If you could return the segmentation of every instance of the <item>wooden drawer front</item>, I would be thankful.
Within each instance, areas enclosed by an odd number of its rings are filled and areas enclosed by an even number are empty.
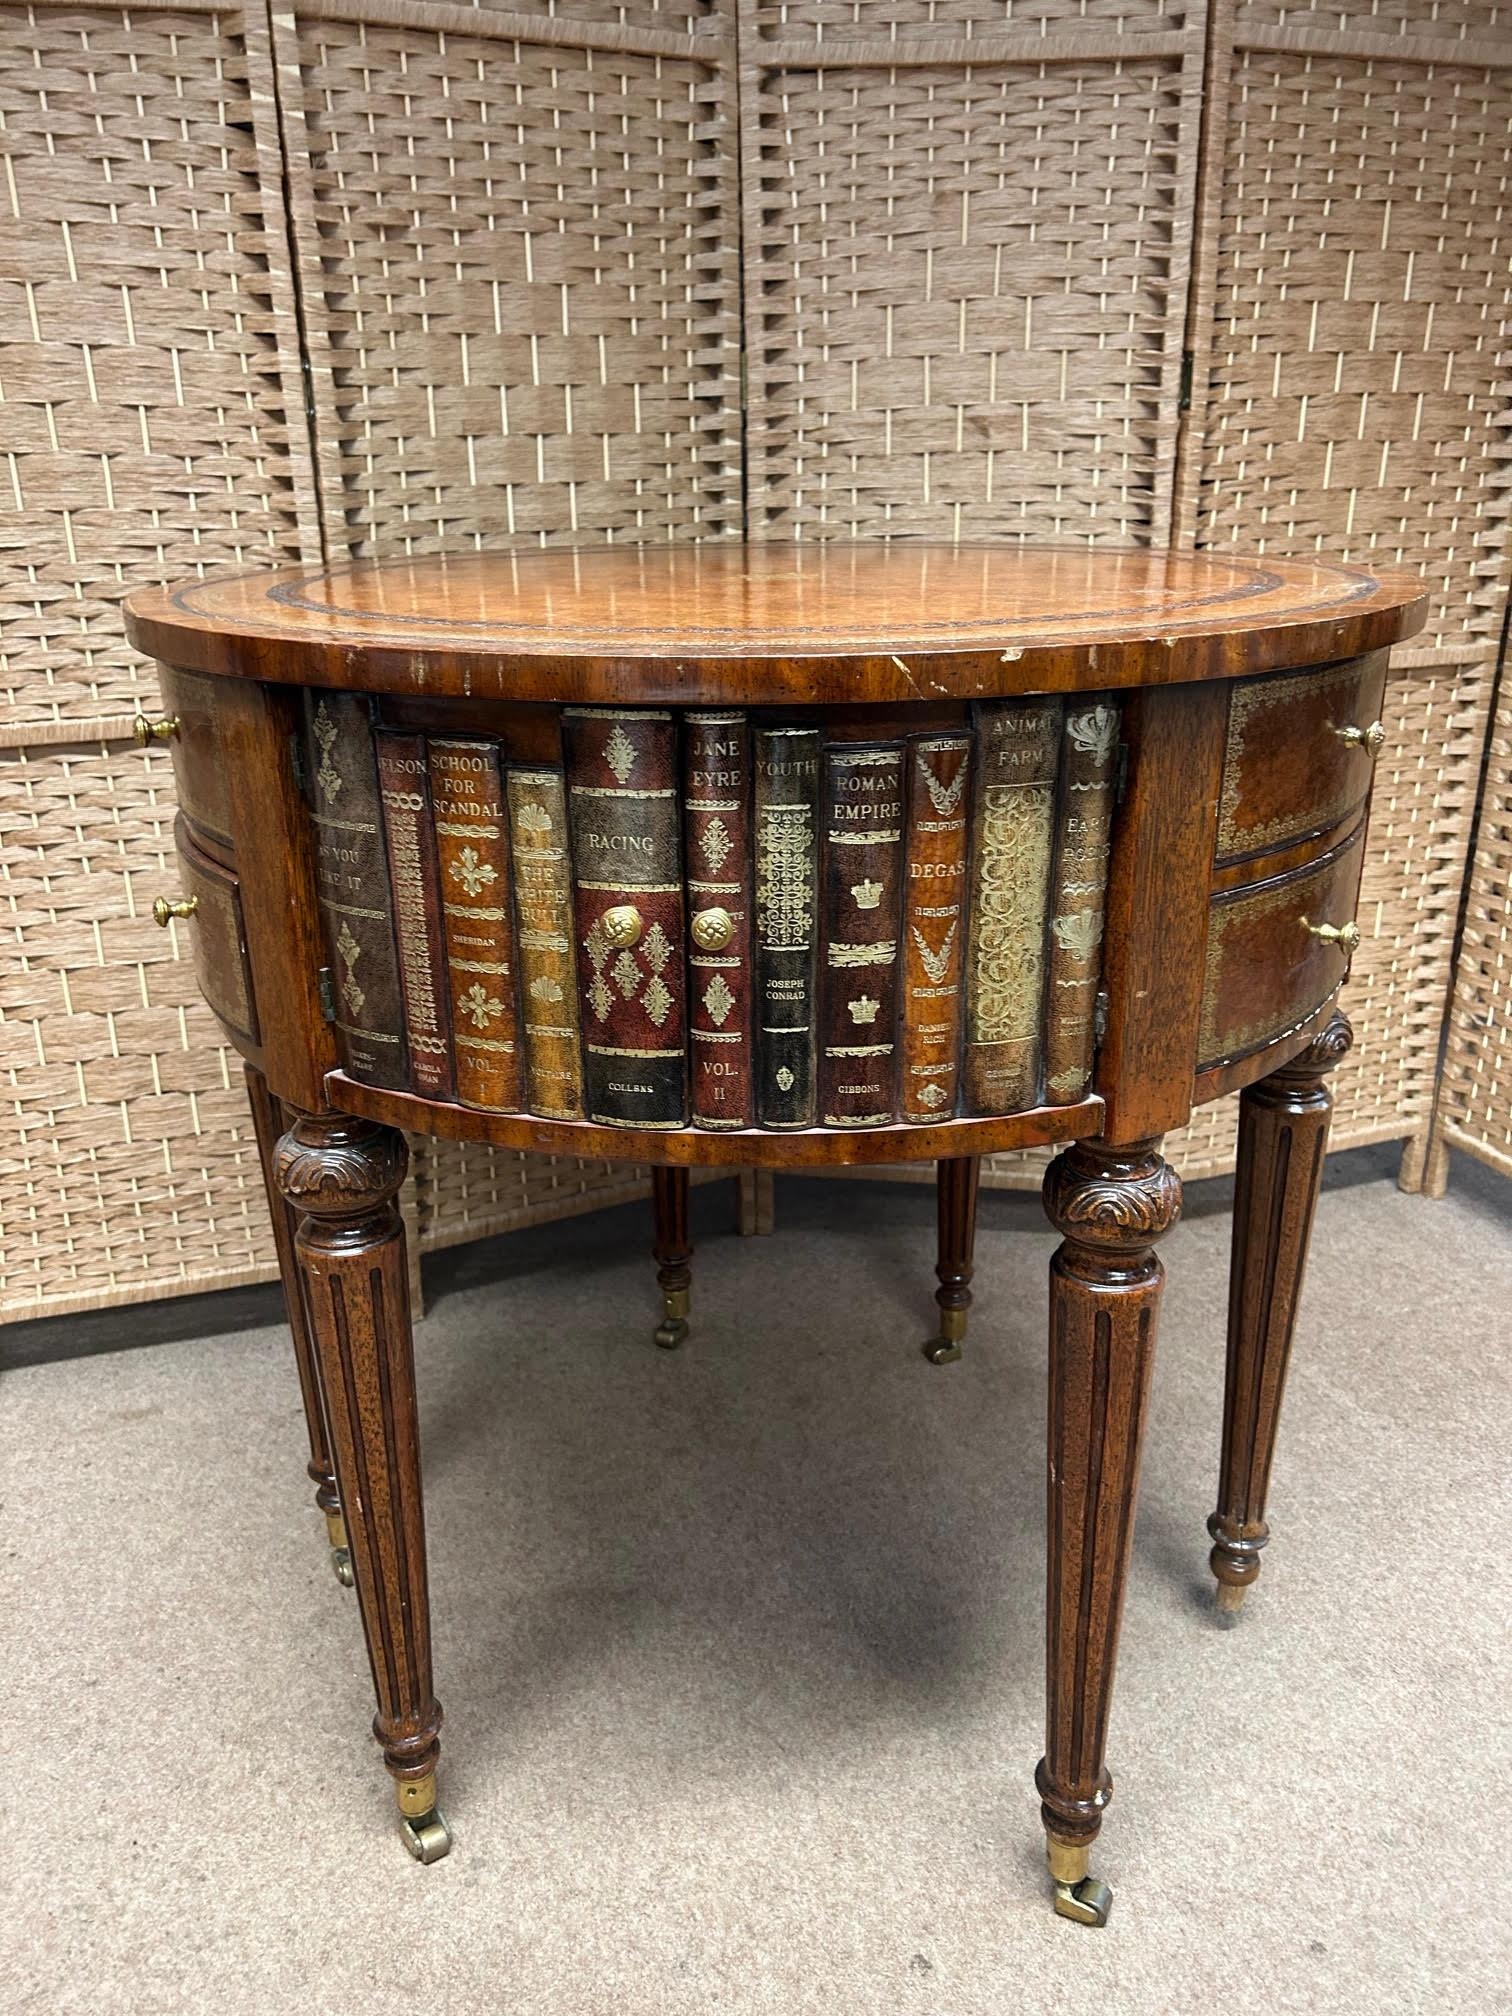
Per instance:
[[[1388,656],[1383,650],[1314,671],[1240,681],[1232,688],[1217,843],[1218,863],[1263,853],[1335,827],[1364,802],[1369,791],[1374,758],[1364,747],[1341,736],[1340,729],[1369,730],[1379,719]]]
[[[231,1028],[255,1044],[259,1038],[237,877],[197,848],[182,814],[175,827],[184,897],[196,899],[197,907],[189,923],[200,989],[213,1011]]]
[[[1320,1008],[1342,981],[1348,961],[1344,948],[1313,935],[1306,925],[1344,926],[1353,920],[1362,865],[1364,822],[1345,841],[1317,862],[1273,881],[1250,885],[1212,902],[1199,1042],[1201,1069],[1248,1054],[1282,1035]]]
[[[219,750],[214,711],[216,680],[163,666],[159,669],[166,715],[178,717],[179,725],[171,744],[179,806],[196,829],[229,851],[232,827],[225,765]]]

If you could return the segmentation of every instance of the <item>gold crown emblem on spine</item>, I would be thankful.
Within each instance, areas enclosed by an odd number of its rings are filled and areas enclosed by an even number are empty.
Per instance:
[[[870,1025],[875,1021],[880,1007],[880,1002],[864,994],[848,1004],[850,1014],[857,1025]]]
[[[868,879],[851,886],[850,891],[858,907],[863,910],[874,910],[879,906],[883,891],[883,884]]]

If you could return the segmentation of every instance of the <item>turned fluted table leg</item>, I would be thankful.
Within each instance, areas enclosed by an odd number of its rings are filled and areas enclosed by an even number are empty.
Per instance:
[[[294,1243],[295,1219],[278,1188],[274,1167],[275,1149],[284,1124],[282,1106],[274,1099],[262,1073],[248,1063],[245,1077],[303,1404],[310,1453],[307,1472],[316,1487],[315,1501],[325,1520],[334,1574],[344,1587],[353,1587],[351,1558],[331,1456],[324,1401],[316,1358],[309,1334]]]
[[[377,1697],[374,1731],[394,1780],[406,1843],[421,1862],[436,1861],[450,1848],[450,1836],[435,1803],[441,1710],[432,1690],[430,1623],[418,1427],[403,1228],[395,1200],[408,1160],[403,1135],[375,1122],[333,1113],[297,1116],[276,1147],[275,1168],[280,1194],[296,1215],[295,1249],[324,1390],[338,1487],[346,1516],[355,1580]]]
[[[925,1356],[936,1365],[960,1360],[972,1295],[973,1257],[981,1160],[980,1156],[941,1158],[937,1165],[937,1288],[935,1298],[939,1313],[938,1331],[923,1347]]]
[[[1113,1787],[1103,1759],[1125,1580],[1131,1546],[1139,1460],[1163,1271],[1152,1246],[1179,1216],[1182,1186],[1152,1140],[1119,1147],[1079,1141],[1058,1156],[1045,1175],[1044,1208],[1064,1239],[1051,1262],[1048,1443],[1047,1743],[1037,1774],[1057,1911],[1082,1923],[1104,1924],[1111,1899],[1107,1886],[1088,1875],[1089,1854]]]
[[[1276,1435],[1333,1105],[1325,1074],[1345,1056],[1353,1030],[1337,1010],[1324,1029],[1293,1061],[1244,1091],[1241,1106],[1233,1227],[1226,1379],[1218,1505],[1208,1522],[1219,1610],[1233,1616],[1260,1572],[1260,1553],[1269,1537],[1265,1508]]]
[[[689,1213],[690,1182],[688,1169],[675,1167],[653,1167],[653,1255],[657,1263],[657,1281],[663,1297],[663,1318],[655,1332],[655,1342],[665,1349],[676,1349],[689,1335],[692,1248]]]

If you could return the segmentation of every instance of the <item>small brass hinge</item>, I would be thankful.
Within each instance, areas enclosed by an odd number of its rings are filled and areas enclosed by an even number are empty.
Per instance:
[[[327,966],[322,965],[317,970],[317,982],[322,1017],[329,1023],[335,1023],[337,1013],[332,970]]]
[[[1184,350],[1182,354],[1180,372],[1178,400],[1178,411],[1185,412],[1190,410],[1192,402],[1194,367],[1194,353],[1190,350]]]
[[[1093,1014],[1093,1027],[1094,1049],[1100,1048],[1107,1032],[1109,1009],[1109,999],[1106,987],[1099,985],[1095,996]]]

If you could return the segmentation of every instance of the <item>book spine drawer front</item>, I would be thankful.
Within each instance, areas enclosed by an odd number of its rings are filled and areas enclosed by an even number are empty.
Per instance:
[[[951,1118],[957,1109],[962,1025],[962,991],[967,931],[967,839],[972,746],[969,735],[919,738],[910,744],[905,758],[907,814],[902,965],[900,1104],[904,1119],[920,1122]]]
[[[682,862],[679,831],[677,726],[671,714],[647,710],[567,709],[563,712],[585,1095],[588,1118],[610,1126],[672,1128],[686,1124],[687,1080]]]
[[[1102,699],[1093,705],[1073,704],[1068,708],[1063,736],[1052,891],[1048,983],[1046,992],[1045,1074],[1047,1104],[1070,1104],[1085,1097],[1090,1085],[1095,1044],[1095,1019],[1111,840],[1120,716],[1115,704]]]
[[[775,1129],[801,1129],[814,1125],[814,1039],[818,876],[817,820],[822,738],[816,729],[773,727],[756,735],[756,924],[757,1116],[760,1126]]]
[[[1040,1089],[1046,933],[1062,708],[1059,702],[986,703],[977,708],[976,782],[964,1066],[964,1111],[977,1116],[1013,1113],[1036,1105]]]
[[[688,1003],[691,1113],[694,1127],[728,1131],[753,1125],[752,994],[752,933],[751,734],[745,713],[688,713],[684,719],[684,797],[686,882],[688,898]]]
[[[822,776],[824,922],[820,988],[819,1114],[828,1127],[872,1127],[890,1124],[897,1114],[897,1042],[899,947],[904,820],[903,747],[841,744],[825,749]]]
[[[485,1110],[517,1111],[522,1103],[522,1058],[517,1026],[516,977],[508,822],[498,744],[484,739],[430,737],[427,745],[441,890],[444,943],[451,1015],[457,1100]]]
[[[547,1119],[581,1119],[583,1106],[566,803],[563,773],[558,767],[511,766],[506,775],[517,931],[525,1095],[528,1111]]]
[[[305,692],[306,782],[315,834],[317,892],[332,982],[335,1041],[342,1068],[354,1080],[393,1090],[409,1090],[410,1075],[370,702],[362,695],[309,691]]]
[[[425,1098],[448,1101],[455,1095],[442,932],[440,890],[424,737],[380,728],[377,732],[378,764],[413,1090]]]

